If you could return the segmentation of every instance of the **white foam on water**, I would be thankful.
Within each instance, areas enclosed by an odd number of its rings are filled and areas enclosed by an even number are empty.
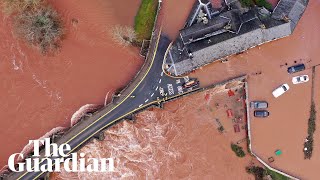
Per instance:
[[[71,120],[71,127],[78,123],[81,118],[89,112],[93,112],[100,108],[100,106],[95,104],[87,104],[79,108],[79,110],[78,110],[72,115]]]
[[[42,140],[49,137],[58,132],[64,131],[67,128],[63,127],[58,127],[54,128],[41,137],[36,140]],[[28,154],[33,151],[34,145],[32,142],[31,144],[27,144],[22,150],[20,153],[22,153],[24,156],[25,159]],[[17,161],[21,161],[24,160],[19,157]]]

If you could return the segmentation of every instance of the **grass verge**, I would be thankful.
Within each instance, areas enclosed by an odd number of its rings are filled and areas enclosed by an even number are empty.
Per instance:
[[[247,7],[251,7],[255,5],[259,6],[260,7],[264,7],[269,10],[272,10],[272,5],[266,0],[240,0],[240,1],[242,5],[242,6]]]
[[[137,14],[135,18],[135,24],[134,28],[137,35],[137,40],[142,42],[143,39],[150,39],[152,32],[156,16],[158,5],[158,1],[154,0],[142,0],[140,7]]]
[[[271,170],[267,168],[266,169],[267,174],[271,176],[273,180],[289,180],[289,178],[283,175]]]

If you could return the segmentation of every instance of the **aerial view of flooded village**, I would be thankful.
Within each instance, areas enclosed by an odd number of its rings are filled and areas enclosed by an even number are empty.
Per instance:
[[[109,0],[0,0],[0,112],[1,116],[0,147],[0,180],[68,180],[159,179],[280,180],[299,179],[314,180],[320,179],[318,172],[320,165],[320,93],[320,20],[320,0],[133,0],[127,1]]]

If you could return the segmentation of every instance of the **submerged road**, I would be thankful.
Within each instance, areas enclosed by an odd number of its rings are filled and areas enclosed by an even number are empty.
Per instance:
[[[137,83],[133,83],[128,87],[131,91],[124,96],[119,102],[115,102],[115,106],[83,128],[77,133],[65,138],[62,137],[60,143],[58,140],[57,144],[69,144],[71,147],[71,151],[67,151],[64,153],[69,154],[77,150],[82,145],[98,133],[116,122],[152,105],[159,105],[164,102],[190,92],[198,89],[196,88],[183,88],[182,86],[184,83],[189,81],[188,77],[180,78],[172,78],[163,73],[162,68],[163,60],[170,42],[170,40],[165,36],[161,34],[161,29],[160,29],[151,45],[151,51],[153,48],[152,57],[146,60],[146,67],[143,67],[138,77],[139,77]],[[12,179],[25,180],[37,179],[47,172],[20,172],[18,173],[12,173],[5,179]],[[45,159],[41,164],[48,164]],[[51,157],[52,160],[58,157]]]

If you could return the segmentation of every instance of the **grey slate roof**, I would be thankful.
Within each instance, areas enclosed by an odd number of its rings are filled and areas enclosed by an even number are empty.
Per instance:
[[[271,15],[265,12],[267,10],[263,9],[261,13],[258,7],[251,8],[250,10],[239,9],[239,8],[226,10],[215,16],[210,19],[207,25],[202,24],[194,24],[180,31],[180,37],[175,41],[168,54],[166,61],[174,63],[175,68],[174,75],[181,75],[219,59],[226,57],[230,55],[239,53],[255,46],[290,35],[301,17],[307,5],[308,1],[306,0],[281,0],[278,4]],[[291,20],[284,20],[284,17],[287,17]]]

